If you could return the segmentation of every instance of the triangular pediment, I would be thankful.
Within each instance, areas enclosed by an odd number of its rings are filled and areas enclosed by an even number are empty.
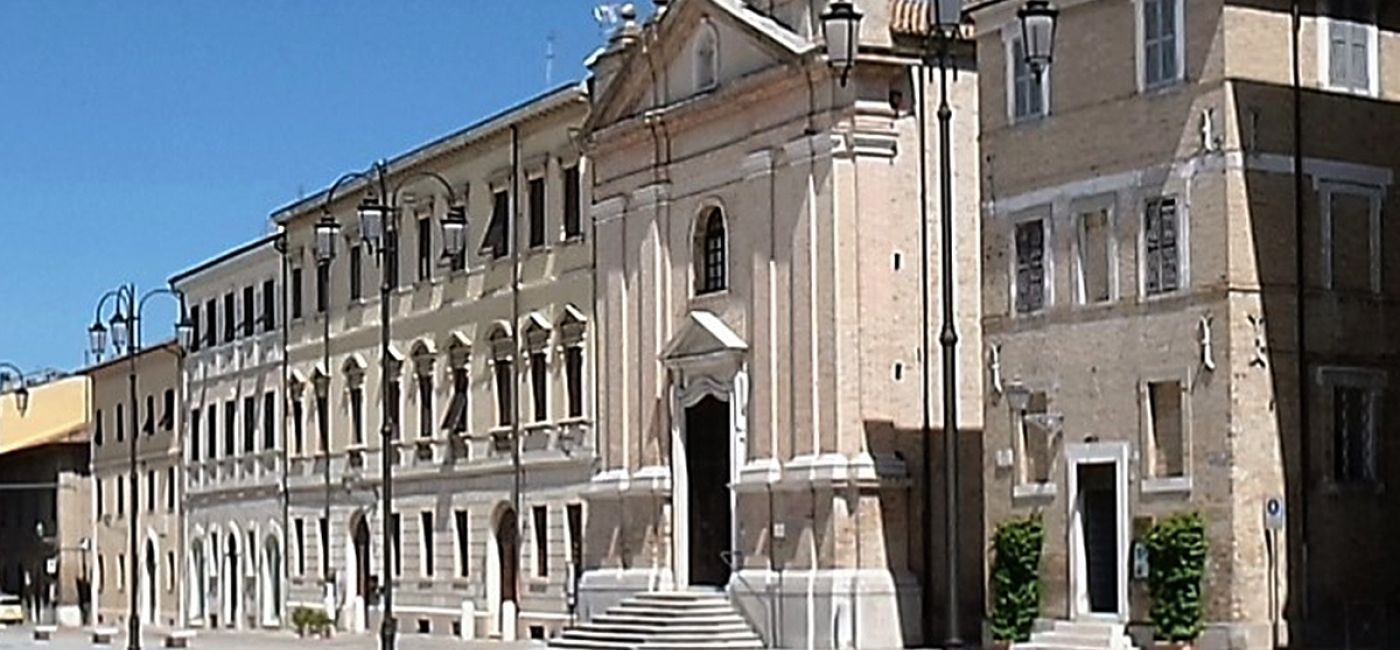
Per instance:
[[[709,311],[692,311],[687,314],[677,331],[661,352],[663,361],[674,364],[695,360],[714,359],[720,357],[743,354],[749,349],[747,343],[717,316]]]
[[[643,43],[633,44],[623,57],[619,70],[595,99],[591,125],[597,128],[649,110],[682,102],[724,88],[726,84],[769,68],[798,60],[814,47],[812,43],[775,20],[756,11],[741,0],[678,0],[673,2],[656,24],[649,27]],[[707,50],[707,43],[716,53],[712,85],[705,82],[699,53]]]

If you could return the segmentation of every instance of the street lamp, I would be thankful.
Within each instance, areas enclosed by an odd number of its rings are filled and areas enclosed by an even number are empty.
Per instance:
[[[0,362],[0,385],[13,374],[17,386],[15,390],[15,397],[17,409],[21,414],[27,411],[30,396],[30,392],[23,371],[17,366],[11,363],[5,362]]]
[[[321,314],[323,327],[322,356],[323,375],[314,376],[318,430],[325,459],[323,470],[324,490],[323,524],[326,528],[325,536],[329,539],[331,500],[330,435],[330,417],[328,404],[329,386],[329,344],[330,326],[328,303],[326,312]],[[329,294],[330,267],[336,256],[341,227],[327,209],[314,227],[315,240],[315,254],[318,270],[318,289]],[[327,616],[332,616],[335,600],[335,582],[331,572],[330,553],[322,553],[323,601]]]
[[[381,650],[392,650],[396,645],[397,622],[393,615],[392,516],[392,493],[393,485],[391,448],[397,423],[391,419],[389,392],[391,365],[390,357],[391,311],[389,301],[394,288],[387,266],[398,254],[399,196],[407,184],[420,180],[433,180],[445,189],[448,197],[448,213],[440,221],[444,236],[444,258],[455,258],[465,250],[466,211],[450,183],[442,176],[434,172],[422,171],[405,174],[391,187],[391,173],[386,163],[377,161],[364,171],[347,173],[338,179],[326,194],[322,208],[324,216],[317,225],[318,245],[324,232],[333,234],[328,225],[330,208],[341,185],[350,182],[360,182],[367,192],[357,206],[361,240],[374,252],[376,265],[380,268],[380,352],[382,409],[381,414],[381,469],[383,488],[381,492],[383,567],[382,619],[380,629]],[[333,257],[333,241],[329,246]]]
[[[939,125],[939,153],[942,327],[939,335],[942,357],[942,404],[944,448],[944,514],[945,626],[943,648],[955,648],[963,646],[959,631],[958,576],[959,565],[958,469],[957,377],[956,358],[958,338],[954,297],[954,255],[951,138],[952,110],[948,100],[948,79],[953,60],[953,47],[960,35],[964,0],[928,0],[931,8],[918,51],[923,71],[935,67],[939,70],[940,98],[937,113]],[[921,357],[924,364],[921,374],[923,411],[922,432],[925,521],[931,521],[932,505],[936,497],[933,485],[933,450],[931,441],[930,332],[928,193],[925,82],[921,71],[917,108],[920,178]],[[842,68],[842,84],[858,53],[857,18],[849,17],[854,10],[848,0],[832,0],[822,18],[828,58],[832,66]],[[1028,0],[1020,13],[1028,60],[1040,72],[1049,64],[1057,12],[1046,0]],[[924,584],[931,592],[937,558],[931,535],[925,535]],[[924,613],[926,640],[933,637],[932,622],[937,613],[930,609]],[[931,608],[934,599],[927,597],[923,601]]]
[[[827,10],[819,16],[826,45],[829,65],[839,71],[841,85],[846,86],[849,73],[853,67],[858,53],[859,39],[859,26],[863,16],[849,0],[833,0],[828,6]]]
[[[93,322],[88,328],[90,352],[99,361],[106,347],[109,326],[112,346],[117,354],[126,353],[128,360],[128,379],[131,432],[129,448],[129,466],[130,508],[129,529],[131,594],[128,618],[128,650],[140,650],[141,646],[138,595],[140,591],[140,579],[138,555],[138,526],[139,514],[137,454],[139,436],[136,359],[141,347],[140,325],[143,312],[149,300],[157,296],[170,296],[179,302],[179,315],[175,327],[180,355],[188,348],[193,336],[193,325],[185,306],[183,292],[169,288],[158,288],[139,295],[135,284],[127,284],[108,291],[98,301]],[[103,310],[109,300],[113,300],[113,310],[106,327],[102,321]]]

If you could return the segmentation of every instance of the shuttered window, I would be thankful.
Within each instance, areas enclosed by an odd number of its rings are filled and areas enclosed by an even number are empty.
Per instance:
[[[1332,19],[1327,22],[1326,44],[1328,60],[1327,72],[1329,85],[1336,88],[1360,92],[1370,92],[1373,73],[1371,69],[1375,13],[1369,0],[1330,0],[1327,10]]]
[[[1179,79],[1179,68],[1177,40],[1180,32],[1177,5],[1181,0],[1143,0],[1142,4],[1143,48],[1143,78],[1145,87],[1153,88],[1172,83]]]
[[[500,258],[510,254],[510,244],[508,235],[509,223],[510,198],[507,190],[501,189],[493,192],[493,207],[491,217],[482,246],[482,251],[489,254],[494,258]]]
[[[1036,219],[1017,224],[1015,228],[1016,291],[1015,296],[1016,313],[1029,313],[1041,310],[1045,305],[1045,235],[1044,220]]]
[[[1176,200],[1172,198],[1159,198],[1148,201],[1145,207],[1144,230],[1144,286],[1147,296],[1174,291],[1181,287],[1180,267],[1181,263],[1179,240],[1180,226]]]

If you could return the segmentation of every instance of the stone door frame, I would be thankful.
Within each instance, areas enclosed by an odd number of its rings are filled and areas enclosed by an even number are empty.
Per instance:
[[[1068,496],[1066,500],[1067,514],[1067,548],[1069,552],[1069,619],[1074,620],[1105,620],[1126,624],[1128,617],[1128,562],[1130,539],[1128,476],[1129,443],[1125,441],[1066,444],[1065,450]],[[1115,471],[1116,519],[1117,613],[1092,613],[1089,604],[1087,577],[1087,560],[1083,536],[1082,505],[1079,492],[1078,473],[1080,465],[1108,464],[1113,466]]]

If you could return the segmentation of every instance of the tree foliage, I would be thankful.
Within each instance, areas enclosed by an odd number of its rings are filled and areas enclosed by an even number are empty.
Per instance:
[[[1172,642],[1188,642],[1194,640],[1202,630],[1203,591],[1202,587],[1207,551],[1207,541],[1204,521],[1198,512],[1176,514],[1160,521],[1152,528],[1146,540],[1150,563],[1148,581],[1152,599],[1150,614],[1157,639]]]
[[[1044,538],[1043,524],[1039,517],[1012,518],[998,525],[992,540],[993,563],[992,568],[992,582],[993,598],[990,622],[993,638],[1002,641],[1027,641],[1039,611],[1041,584],[1039,568]]]

